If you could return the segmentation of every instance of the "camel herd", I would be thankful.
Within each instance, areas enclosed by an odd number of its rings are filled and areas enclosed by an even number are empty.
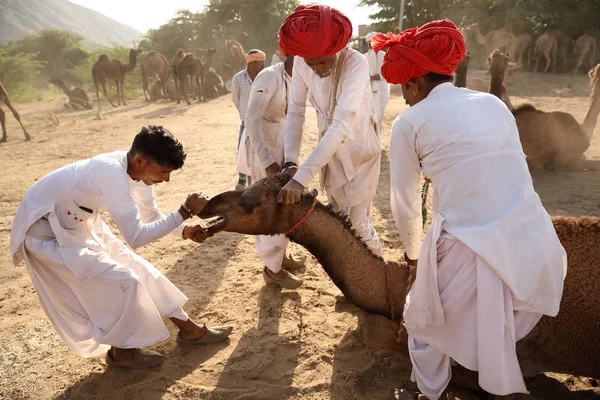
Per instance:
[[[475,38],[485,49],[485,55],[490,54],[496,49],[506,50],[514,56],[512,60],[529,68],[534,62],[533,71],[538,71],[541,62],[545,61],[544,72],[548,72],[552,67],[552,73],[560,70],[565,72],[570,71],[577,73],[594,65],[596,55],[597,41],[591,34],[585,33],[575,40],[566,33],[558,28],[543,34],[536,39],[529,33],[523,33],[518,36],[514,35],[508,27],[490,31],[486,35],[482,35],[478,22],[463,28],[463,35],[474,34]]]

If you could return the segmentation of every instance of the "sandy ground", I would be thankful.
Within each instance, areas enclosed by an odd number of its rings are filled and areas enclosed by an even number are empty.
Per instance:
[[[8,116],[9,142],[0,146],[0,167],[3,172],[0,185],[0,399],[308,399],[389,399],[389,388],[411,388],[409,360],[396,353],[379,352],[363,347],[356,329],[364,313],[351,304],[336,304],[334,297],[339,292],[312,257],[300,274],[306,283],[297,291],[283,291],[264,285],[252,237],[223,233],[201,245],[168,237],[141,249],[140,253],[165,273],[190,299],[185,308],[194,319],[213,324],[232,324],[236,327],[228,343],[191,349],[179,349],[173,337],[152,347],[169,356],[162,368],[142,371],[106,370],[103,358],[80,359],[61,341],[42,311],[30,279],[23,265],[15,269],[9,259],[9,237],[13,215],[26,188],[50,171],[71,162],[118,149],[126,149],[142,124],[165,124],[184,144],[189,155],[185,167],[173,176],[170,183],[157,186],[158,204],[167,211],[178,207],[188,193],[199,190],[212,195],[231,189],[236,182],[234,164],[239,118],[228,96],[205,104],[179,105],[169,101],[150,103],[135,98],[122,108],[105,108],[105,120],[94,120],[94,111],[72,112],[62,109],[63,99],[59,97],[42,102],[17,105],[34,141],[26,143],[12,116]],[[543,109],[571,112],[580,122],[584,118],[589,92],[587,77],[515,73],[508,84],[514,105],[527,101]],[[600,200],[600,172],[537,172],[532,174],[538,192],[551,215],[598,215]],[[389,209],[389,129],[395,117],[406,108],[401,97],[393,96],[387,109],[381,177],[372,217],[384,243],[386,258],[399,259],[403,250]],[[533,394],[544,399],[600,399],[598,383],[587,378],[548,374],[534,379],[530,384]],[[316,143],[316,122],[312,109],[308,114],[303,155]],[[587,156],[600,159],[600,139],[595,137]],[[448,398],[475,399],[457,390]],[[46,113],[53,112],[60,121],[56,126]],[[301,247],[291,248],[297,254],[307,254]]]

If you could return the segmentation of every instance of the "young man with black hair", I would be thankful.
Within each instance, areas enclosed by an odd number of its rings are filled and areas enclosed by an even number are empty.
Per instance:
[[[201,243],[210,235],[199,225],[187,225],[182,223],[203,210],[207,202],[205,196],[196,193],[190,194],[178,210],[165,215],[159,209],[155,201],[154,184],[169,181],[171,172],[183,166],[186,155],[180,142],[167,130],[159,126],[150,126],[138,132],[129,151],[116,151],[73,163],[51,172],[28,189],[14,217],[10,245],[14,265],[24,259],[44,311],[65,343],[80,356],[91,357],[106,353],[107,365],[117,367],[144,368],[159,365],[165,357],[158,352],[138,349],[170,337],[162,318],[168,318],[180,329],[176,340],[180,344],[205,344],[225,340],[231,332],[231,327],[208,327],[199,325],[190,319],[182,307],[188,299],[155,267],[134,252],[112,233],[99,215],[100,211],[107,210],[126,242],[133,248],[138,248],[172,233],[179,237]]]

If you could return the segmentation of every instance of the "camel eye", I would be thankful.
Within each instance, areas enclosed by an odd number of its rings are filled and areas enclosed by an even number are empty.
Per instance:
[[[247,191],[242,194],[239,202],[240,208],[247,213],[252,213],[255,207],[261,203],[260,198],[257,194],[252,192]]]

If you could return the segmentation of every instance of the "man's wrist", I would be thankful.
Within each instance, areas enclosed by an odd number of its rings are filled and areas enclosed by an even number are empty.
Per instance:
[[[194,215],[189,208],[184,204],[182,204],[178,211],[182,217],[184,221],[188,219],[193,218]]]

